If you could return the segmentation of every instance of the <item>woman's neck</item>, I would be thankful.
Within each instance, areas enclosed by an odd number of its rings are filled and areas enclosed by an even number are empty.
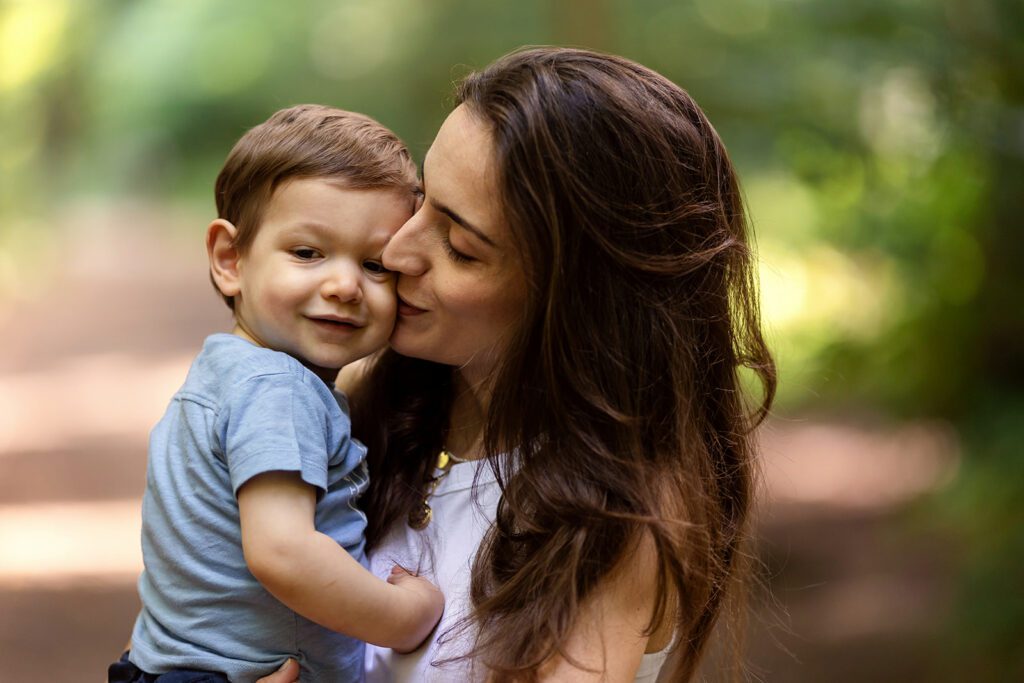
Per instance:
[[[484,457],[483,437],[490,392],[488,387],[470,385],[460,371],[456,371],[454,381],[454,397],[449,417],[449,421],[445,444],[446,449],[460,459],[469,460],[476,460]]]

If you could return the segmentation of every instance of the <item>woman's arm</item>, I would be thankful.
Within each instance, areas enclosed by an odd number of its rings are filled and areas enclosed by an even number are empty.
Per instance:
[[[584,669],[556,654],[540,670],[540,680],[572,683],[601,682],[633,682],[645,651],[662,649],[669,643],[671,630],[671,611],[665,625],[657,627],[652,635],[645,635],[654,609],[657,589],[656,582],[657,554],[652,540],[645,534],[637,544],[636,551],[628,553],[583,606],[565,648],[566,654]]]
[[[425,639],[440,618],[444,600],[438,589],[425,579],[402,573],[393,574],[387,582],[377,579],[330,537],[317,531],[314,526],[316,491],[294,472],[270,472],[254,477],[240,488],[238,494],[243,552],[250,571],[270,593],[294,611],[332,630],[381,646],[410,652]]]

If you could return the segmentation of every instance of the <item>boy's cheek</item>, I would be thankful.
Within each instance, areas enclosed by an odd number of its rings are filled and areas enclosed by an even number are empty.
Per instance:
[[[380,321],[387,325],[393,325],[397,315],[397,277],[391,277],[385,282],[380,282],[375,289],[374,293],[376,301],[371,310],[371,314],[381,319]]]

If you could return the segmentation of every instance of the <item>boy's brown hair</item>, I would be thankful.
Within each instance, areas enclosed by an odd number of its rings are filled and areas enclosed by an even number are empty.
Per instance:
[[[268,120],[245,133],[232,149],[215,182],[215,194],[218,217],[232,223],[238,229],[234,247],[243,255],[254,239],[266,208],[274,192],[284,181],[297,178],[330,178],[344,180],[346,186],[355,189],[391,189],[412,194],[418,190],[417,170],[405,145],[392,131],[368,116],[323,105],[303,104],[277,111]],[[226,302],[233,310],[233,297],[224,296]]]

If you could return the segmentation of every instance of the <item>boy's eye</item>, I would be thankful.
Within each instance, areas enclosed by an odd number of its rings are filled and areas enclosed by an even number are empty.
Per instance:
[[[367,260],[362,263],[364,269],[369,273],[377,275],[385,274],[389,272],[380,261],[372,260]]]
[[[313,248],[303,247],[292,249],[291,253],[297,258],[301,260],[311,260],[316,258],[319,256],[319,252]]]

